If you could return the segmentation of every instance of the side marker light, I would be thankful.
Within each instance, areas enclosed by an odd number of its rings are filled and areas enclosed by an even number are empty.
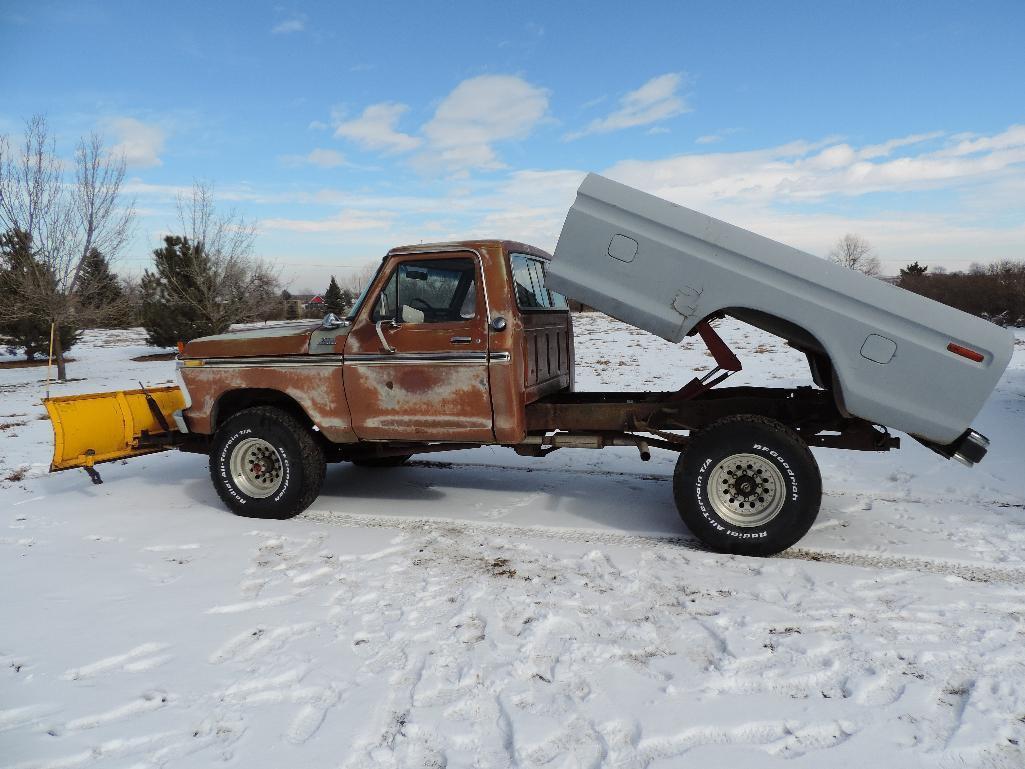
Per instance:
[[[971,349],[952,342],[947,345],[947,350],[975,362],[984,362],[984,355]]]

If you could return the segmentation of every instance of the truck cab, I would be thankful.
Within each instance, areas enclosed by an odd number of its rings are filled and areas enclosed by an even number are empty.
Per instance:
[[[487,443],[517,443],[525,436],[524,405],[548,394],[570,388],[573,375],[572,328],[566,300],[545,287],[545,272],[550,255],[528,245],[498,241],[478,242],[398,248],[390,251],[361,303],[354,308],[342,348],[343,379],[354,436],[363,441],[421,440]]]

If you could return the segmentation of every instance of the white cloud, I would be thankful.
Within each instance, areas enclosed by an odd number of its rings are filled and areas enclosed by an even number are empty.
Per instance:
[[[765,149],[730,153],[685,154],[651,161],[625,161],[615,164],[608,172],[617,179],[684,205],[698,207],[710,201],[726,199],[781,202],[819,200],[831,196],[851,196],[877,192],[893,192],[958,186],[985,178],[991,180],[1003,174],[1020,173],[1025,162],[1025,127],[1013,126],[1006,131],[989,137],[976,137],[942,149],[925,149],[918,146],[943,134],[918,134],[860,147],[833,140],[814,142],[800,141]],[[892,154],[899,148],[914,148],[897,157]]]
[[[346,158],[342,153],[332,149],[316,148],[306,155],[285,155],[280,158],[281,162],[288,166],[311,165],[327,169],[337,167],[346,164]]]
[[[863,159],[871,159],[890,155],[896,149],[917,144],[944,136],[942,131],[936,131],[927,133],[915,134],[886,141],[879,144],[863,147],[860,151],[860,157]]]
[[[116,144],[111,148],[114,155],[124,155],[128,167],[143,168],[163,165],[159,156],[163,149],[166,138],[166,131],[159,125],[146,123],[131,117],[117,117],[104,120],[103,127],[116,137]]]
[[[470,231],[472,235],[520,240],[551,251],[554,247],[560,228],[575,197],[577,189],[586,174],[576,170],[523,170],[510,173],[508,178],[483,194],[478,193],[474,200],[482,209],[479,219]]]
[[[844,232],[857,232],[873,243],[889,274],[911,261],[963,270],[970,262],[1019,257],[1025,252],[1025,220],[1021,205],[1025,189],[1025,129],[1014,126],[991,135],[914,134],[868,144],[830,137],[738,152],[697,152],[650,161],[622,161],[601,172],[642,189],[808,251],[823,255]],[[584,172],[570,168],[558,170],[518,170],[478,177],[409,180],[398,195],[388,193],[392,187],[295,189],[273,193],[244,186],[218,191],[218,197],[247,204],[305,206],[315,213],[265,219],[263,225],[283,260],[326,246],[340,258],[362,258],[402,242],[488,237],[520,239],[551,251]],[[131,181],[129,190],[144,200],[163,200],[175,190]],[[941,201],[930,195],[927,210],[915,190],[947,191]],[[857,198],[868,193],[887,193],[887,198]],[[423,143],[424,154],[434,151],[433,143]]]
[[[1020,257],[1025,251],[1025,223],[1019,202],[1025,189],[1025,133],[1014,126],[993,136],[947,137],[947,147],[926,143],[943,137],[943,133],[916,134],[867,145],[853,145],[835,140],[799,141],[759,150],[681,155],[654,161],[622,161],[602,173],[639,188],[805,250],[823,255],[844,232],[858,232],[874,244],[889,274],[914,259],[962,270],[970,261]],[[514,171],[502,182],[477,189],[470,208],[462,214],[471,221],[451,237],[494,236],[524,240],[552,250],[583,171]],[[964,193],[948,212],[920,211],[908,191],[941,189]],[[844,199],[875,192],[900,194],[890,211],[869,214],[844,203]],[[976,150],[972,158],[947,157],[967,142]],[[828,211],[818,207],[825,200],[832,201]]]
[[[1018,148],[1025,145],[1025,125],[1011,125],[1007,130],[992,136],[982,136],[975,134],[963,134],[956,137],[957,143],[938,154],[953,156],[963,156],[986,152]]]
[[[337,122],[335,132],[336,137],[349,139],[365,149],[381,151],[388,153],[398,153],[407,152],[419,146],[421,142],[419,138],[397,131],[396,126],[399,119],[409,108],[404,104],[384,102],[368,106],[359,117],[349,121]]]
[[[386,211],[375,212],[354,210],[343,210],[337,214],[323,219],[311,220],[280,218],[263,219],[260,223],[261,229],[272,230],[282,230],[306,233],[335,233],[386,229],[392,226],[394,215]]]
[[[454,170],[476,168],[494,169],[502,167],[493,146],[497,142],[526,138],[546,113],[548,105],[548,92],[518,77],[506,75],[484,75],[462,81],[438,106],[433,117],[422,129],[429,143],[429,151],[419,160],[426,165],[439,164]]]
[[[309,123],[308,128],[310,130],[315,130],[320,131],[327,130],[328,124],[322,121],[318,120],[314,120]]]
[[[612,132],[628,128],[646,125],[662,121],[690,110],[685,100],[676,93],[684,82],[684,76],[680,73],[668,73],[651,79],[635,90],[628,93],[620,99],[619,108],[604,118],[595,119],[583,130],[567,134],[565,138],[570,140],[591,134]]]
[[[741,129],[737,128],[725,128],[719,130],[714,133],[700,136],[695,140],[695,143],[702,145],[717,143],[732,135],[739,133]]]
[[[345,164],[345,156],[336,150],[319,148],[316,148],[307,155],[307,160],[310,164],[325,168],[333,168]]]
[[[271,29],[272,34],[289,34],[304,31],[307,18],[303,15],[283,20],[276,25]]]
[[[432,118],[420,128],[421,137],[399,131],[396,125],[410,107],[402,103],[384,102],[367,106],[359,117],[347,120],[338,110],[333,111],[334,135],[354,142],[364,149],[399,155],[421,147],[422,151],[414,160],[414,164],[424,169],[443,168],[456,173],[465,173],[474,168],[493,169],[504,167],[493,145],[497,143],[525,138],[546,115],[548,104],[547,91],[513,75],[484,75],[462,81],[439,103]]]

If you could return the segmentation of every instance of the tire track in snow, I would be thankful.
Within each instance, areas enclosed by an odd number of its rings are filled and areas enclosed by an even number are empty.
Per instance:
[[[125,653],[105,658],[89,664],[67,670],[61,677],[65,680],[78,680],[117,670],[129,672],[141,672],[163,664],[171,659],[170,655],[160,654],[170,647],[167,643],[149,642],[137,646]]]
[[[630,534],[613,531],[488,523],[439,517],[421,518],[382,516],[309,509],[299,517],[307,520],[354,528],[382,528],[410,531],[442,532],[456,530],[465,534],[549,539],[577,543],[589,543],[647,549],[658,548],[676,552],[681,548],[695,552],[713,554],[694,538],[654,533],[648,534]],[[1025,584],[1025,568],[991,566],[920,557],[793,548],[771,558],[778,560],[800,560],[880,570],[901,570],[959,577],[968,581]]]
[[[992,566],[921,557],[874,554],[844,551],[815,550],[804,548],[792,548],[774,557],[778,558],[811,561],[884,570],[889,569],[933,573],[948,576],[956,576],[971,582],[1002,582],[1014,584],[1025,584],[1025,568]]]

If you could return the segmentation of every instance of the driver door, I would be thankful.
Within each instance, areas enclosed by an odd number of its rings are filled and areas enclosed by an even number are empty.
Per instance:
[[[488,331],[479,257],[469,252],[438,253],[394,257],[368,296],[347,338],[343,366],[345,388],[355,434],[365,440],[494,442],[488,363]]]

